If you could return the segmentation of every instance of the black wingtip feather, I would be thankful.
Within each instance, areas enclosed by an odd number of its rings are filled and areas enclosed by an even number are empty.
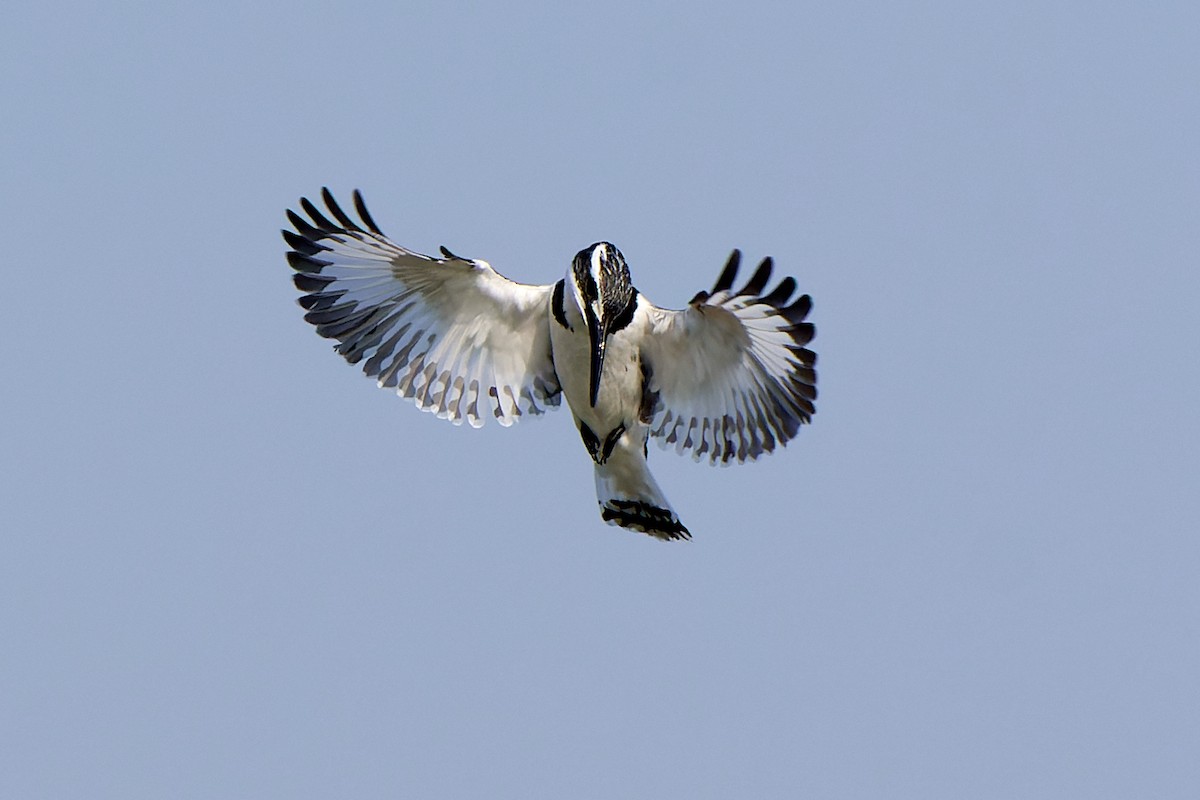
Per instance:
[[[791,297],[796,288],[796,280],[789,276],[784,278],[772,292],[763,298],[763,302],[774,307],[779,308],[783,307]]]
[[[286,257],[290,266],[298,272],[309,273],[319,273],[324,267],[329,266],[332,262],[319,259],[303,253],[294,251],[288,251]]]
[[[327,233],[315,227],[308,221],[295,212],[289,209],[287,213],[289,221],[300,235],[313,241],[318,241],[327,237]]]
[[[328,209],[338,221],[345,230],[358,232],[363,232],[361,228],[342,210],[327,187],[322,187],[322,197],[325,204]]]
[[[355,189],[353,193],[353,199],[355,206],[357,212],[362,221],[366,224],[370,231],[381,236],[384,235],[374,221],[368,211],[364,200],[360,191]]]
[[[765,287],[770,277],[773,266],[773,258],[767,257],[761,262],[753,276],[743,289],[737,294],[742,295],[755,296],[760,294]]]
[[[346,302],[339,307],[329,306],[314,309],[305,314],[304,319],[311,324],[319,326],[326,326],[343,323],[349,321],[360,321],[374,312],[370,309],[359,309],[351,302]]]
[[[293,231],[283,230],[281,232],[286,242],[292,249],[304,254],[311,256],[323,251],[327,251],[331,249]]]
[[[715,294],[719,292],[729,290],[732,286],[738,270],[742,254],[739,249],[734,249],[731,253],[723,270],[717,280],[710,294]]]
[[[794,391],[807,400],[812,401],[816,399],[818,394],[817,389],[815,385],[802,382],[794,379],[791,383]],[[810,407],[806,409],[810,413],[814,412],[815,408]]]
[[[331,221],[307,198],[301,198],[301,206],[305,212],[311,219],[318,229],[325,233],[336,233],[340,227],[336,225]]]
[[[298,304],[308,311],[326,310],[336,304],[345,293],[343,292],[335,292],[327,294],[307,294],[297,300]]]
[[[293,283],[300,291],[307,292],[317,292],[322,290],[336,279],[306,272],[296,272],[293,276]]]
[[[781,309],[782,315],[794,324],[802,322],[806,318],[812,307],[812,297],[806,294],[800,297],[792,304]]]
[[[802,346],[808,344],[815,336],[815,326],[811,323],[800,323],[795,325],[790,329],[789,334],[795,343]]]

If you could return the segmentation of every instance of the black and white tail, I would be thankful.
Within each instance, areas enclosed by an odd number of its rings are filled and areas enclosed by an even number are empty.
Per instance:
[[[642,532],[663,540],[691,539],[690,532],[680,521],[651,474],[641,449],[618,447],[604,463],[595,465],[596,488],[602,519],[611,524]]]

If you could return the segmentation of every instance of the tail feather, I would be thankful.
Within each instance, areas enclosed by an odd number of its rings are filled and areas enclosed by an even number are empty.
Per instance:
[[[663,540],[691,539],[691,535],[687,528],[682,524],[649,471],[643,449],[617,448],[604,464],[595,464],[596,488],[602,519],[611,524],[642,532]]]

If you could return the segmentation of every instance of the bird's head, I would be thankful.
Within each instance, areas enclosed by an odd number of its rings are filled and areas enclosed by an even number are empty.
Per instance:
[[[592,407],[596,404],[608,336],[629,324],[636,306],[636,292],[631,283],[630,274],[623,255],[615,246],[607,242],[598,242],[579,252],[574,258],[570,275],[574,298],[587,324],[591,347],[591,367],[590,400]]]

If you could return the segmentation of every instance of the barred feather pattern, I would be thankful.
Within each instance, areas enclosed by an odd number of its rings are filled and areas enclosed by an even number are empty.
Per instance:
[[[791,301],[797,285],[794,279],[786,276],[772,291],[764,293],[774,262],[764,258],[749,281],[739,290],[732,289],[742,254],[735,250],[711,292],[700,292],[683,311],[650,308],[650,333],[643,356],[648,378],[646,414],[651,434],[660,445],[714,464],[743,463],[775,450],[796,436],[801,425],[811,422],[817,396],[816,353],[807,346],[815,336],[815,325],[805,321],[813,305],[808,294]]]
[[[442,247],[443,259],[423,255],[395,244],[377,228],[357,190],[353,197],[359,221],[349,217],[326,189],[322,192],[326,213],[304,198],[300,205],[307,218],[289,210],[288,217],[295,231],[282,231],[291,250],[287,255],[308,321],[321,336],[338,340],[335,350],[351,364],[362,364],[364,373],[438,417],[478,427],[490,416],[506,427],[525,415],[539,415],[561,403],[561,389],[552,361],[549,333],[549,303],[552,287],[518,284],[503,277],[485,262],[460,258]]]

